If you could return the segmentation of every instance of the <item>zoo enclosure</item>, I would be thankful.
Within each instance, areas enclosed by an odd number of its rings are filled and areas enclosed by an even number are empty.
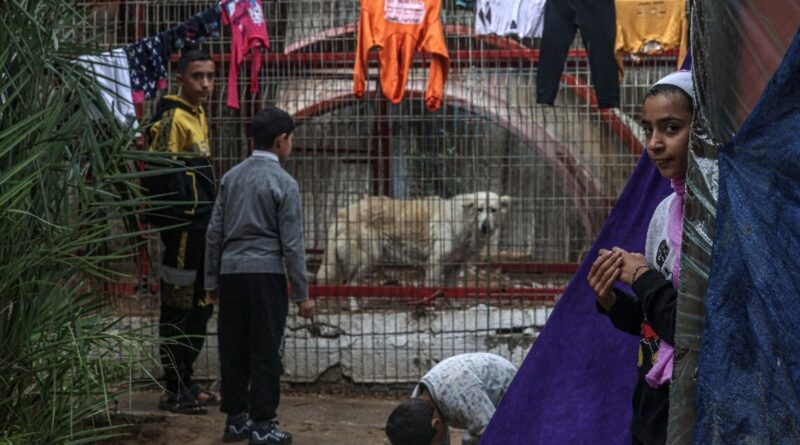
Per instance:
[[[259,94],[248,94],[249,57],[239,71],[240,111],[225,107],[225,85],[228,75],[229,30],[204,45],[217,62],[216,91],[206,107],[218,177],[249,154],[248,122],[262,104],[273,104],[288,111],[296,118],[295,150],[287,169],[299,182],[303,200],[311,294],[318,302],[317,327],[291,315],[287,332],[285,361],[288,381],[311,382],[333,369],[356,383],[415,381],[432,363],[464,351],[492,351],[520,364],[559,295],[598,232],[641,151],[638,110],[647,86],[676,67],[674,53],[635,61],[625,57],[620,110],[597,110],[585,49],[578,38],[570,50],[555,108],[534,104],[540,40],[474,35],[474,12],[455,8],[455,0],[444,0],[442,17],[451,64],[443,107],[434,113],[426,112],[422,98],[428,73],[429,56],[415,55],[404,101],[394,106],[380,92],[375,54],[370,57],[366,98],[356,99],[351,92],[359,11],[357,0],[274,0],[263,3],[271,44],[262,67]],[[374,264],[355,284],[322,284],[315,281],[338,211],[368,196],[387,196],[401,201],[436,196],[444,198],[477,191],[492,191],[512,198],[494,247],[485,247],[458,266],[457,280],[440,287],[424,282],[424,262],[386,261]],[[119,47],[169,28],[215,4],[207,1],[135,0],[90,2],[93,13],[79,28],[103,50]],[[124,299],[125,323],[152,325],[157,311],[157,240],[152,240],[148,264],[128,265],[128,270],[149,272],[149,291]],[[210,378],[216,377],[216,345],[213,326],[200,370]],[[120,293],[132,293],[128,282],[119,286]],[[154,105],[148,102],[141,111],[145,117]]]

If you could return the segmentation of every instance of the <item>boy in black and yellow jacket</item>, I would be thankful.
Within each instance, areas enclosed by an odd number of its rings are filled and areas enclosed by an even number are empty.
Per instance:
[[[160,234],[164,247],[161,269],[161,310],[159,322],[159,336],[165,339],[161,346],[161,358],[164,369],[166,393],[159,402],[160,409],[187,414],[206,414],[205,404],[218,404],[219,398],[192,382],[193,364],[203,346],[208,322],[214,307],[205,301],[203,277],[205,249],[205,234],[216,194],[216,183],[212,165],[207,123],[202,105],[214,90],[215,64],[206,51],[192,50],[183,54],[178,63],[176,79],[180,86],[179,95],[164,96],[157,106],[149,127],[149,151],[174,154],[164,157],[167,163],[156,168],[163,169],[161,174],[146,177],[142,184],[155,205],[147,215],[148,221],[155,226],[166,228]]]

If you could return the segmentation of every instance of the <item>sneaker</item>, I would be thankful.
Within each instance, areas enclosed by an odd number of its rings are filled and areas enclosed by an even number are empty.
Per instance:
[[[240,419],[235,420],[230,417],[227,418],[222,440],[222,441],[226,443],[239,442],[248,439],[251,435],[254,425],[252,421],[246,416]]]
[[[249,443],[252,445],[272,444],[283,445],[291,444],[292,440],[291,434],[278,428],[276,421],[272,421],[263,425],[255,425],[252,430]]]

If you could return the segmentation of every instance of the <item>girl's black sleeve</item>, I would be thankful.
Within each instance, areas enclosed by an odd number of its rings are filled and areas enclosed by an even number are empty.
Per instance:
[[[617,289],[614,289],[616,300],[613,306],[607,312],[597,303],[597,308],[599,312],[609,317],[613,325],[618,329],[629,334],[638,336],[641,334],[642,312],[639,303],[636,298],[625,293]]]
[[[644,273],[633,283],[632,287],[638,298],[645,321],[650,324],[659,337],[674,346],[674,336],[677,292],[671,280],[664,278],[657,270],[649,270]]]

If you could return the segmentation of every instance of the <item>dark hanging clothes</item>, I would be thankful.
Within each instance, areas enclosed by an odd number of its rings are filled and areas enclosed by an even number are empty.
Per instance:
[[[537,103],[553,105],[555,100],[568,51],[579,28],[584,44],[587,49],[592,78],[600,109],[619,107],[619,86],[618,69],[615,58],[614,50],[616,35],[616,17],[614,0],[548,0],[545,7],[544,28],[542,37],[539,69],[537,79]]]
[[[170,50],[172,52],[188,47],[196,46],[204,42],[206,39],[220,36],[222,8],[218,5],[208,9],[201,13],[194,16],[185,22],[166,31],[171,35],[172,46]]]

